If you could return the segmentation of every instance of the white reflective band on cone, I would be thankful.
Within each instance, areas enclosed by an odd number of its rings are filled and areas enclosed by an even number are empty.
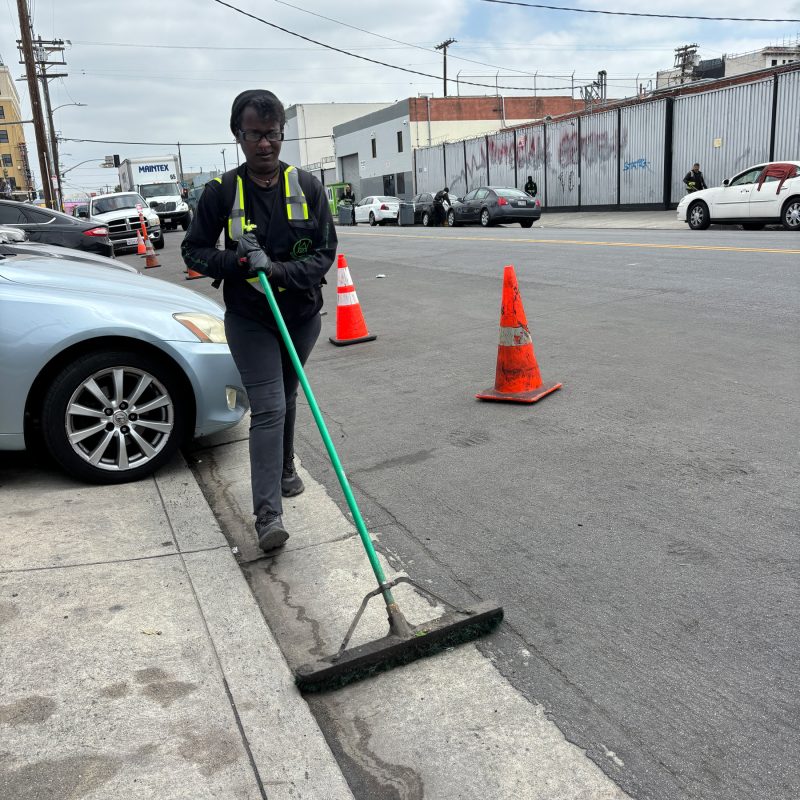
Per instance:
[[[517,327],[500,327],[499,344],[502,346],[516,346],[532,344],[532,338],[529,332],[526,328],[521,326]]]
[[[338,305],[344,306],[347,305],[358,305],[359,303],[357,296],[355,291],[351,292],[340,293],[338,296]]]
[[[349,272],[349,268],[346,267],[337,269],[337,287],[345,287],[352,286],[353,284],[351,276]]]

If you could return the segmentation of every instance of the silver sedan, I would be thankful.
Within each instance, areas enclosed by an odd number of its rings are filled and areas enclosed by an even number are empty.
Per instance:
[[[118,263],[109,260],[107,265],[20,252],[0,254],[0,380],[3,386],[0,407],[0,450],[22,450],[39,441],[66,472],[80,480],[101,483],[120,483],[140,479],[162,466],[188,438],[210,434],[236,424],[247,410],[246,395],[225,339],[221,306],[197,293],[139,273],[120,270]]]

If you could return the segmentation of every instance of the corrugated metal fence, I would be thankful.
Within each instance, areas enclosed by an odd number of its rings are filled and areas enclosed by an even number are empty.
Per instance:
[[[447,185],[456,197],[483,185],[523,187],[529,176],[535,181],[543,204],[551,208],[630,206],[663,206],[677,203],[686,192],[682,179],[695,161],[700,163],[708,186],[715,186],[748,166],[771,160],[800,160],[800,69],[757,81],[670,98],[636,101],[616,108],[416,150],[415,192],[435,192]]]

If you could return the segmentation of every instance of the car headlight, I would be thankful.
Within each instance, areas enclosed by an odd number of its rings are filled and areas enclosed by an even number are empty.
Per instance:
[[[201,342],[223,344],[227,343],[223,320],[211,315],[200,312],[183,312],[172,315],[175,319],[194,334]]]
[[[186,203],[182,202],[178,204],[177,209],[179,211],[184,211],[188,210],[188,207]]]

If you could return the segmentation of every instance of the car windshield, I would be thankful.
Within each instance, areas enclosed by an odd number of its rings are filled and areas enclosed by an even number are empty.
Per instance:
[[[510,199],[525,199],[530,197],[526,193],[520,190],[511,188],[499,188],[492,190],[499,196]]]
[[[145,198],[161,196],[170,196],[179,195],[180,191],[176,183],[156,183],[152,184],[144,184],[139,187],[141,195]]]
[[[138,194],[131,193],[93,199],[93,214],[100,214],[125,209],[135,208],[137,204],[144,206],[146,205],[145,200]]]

